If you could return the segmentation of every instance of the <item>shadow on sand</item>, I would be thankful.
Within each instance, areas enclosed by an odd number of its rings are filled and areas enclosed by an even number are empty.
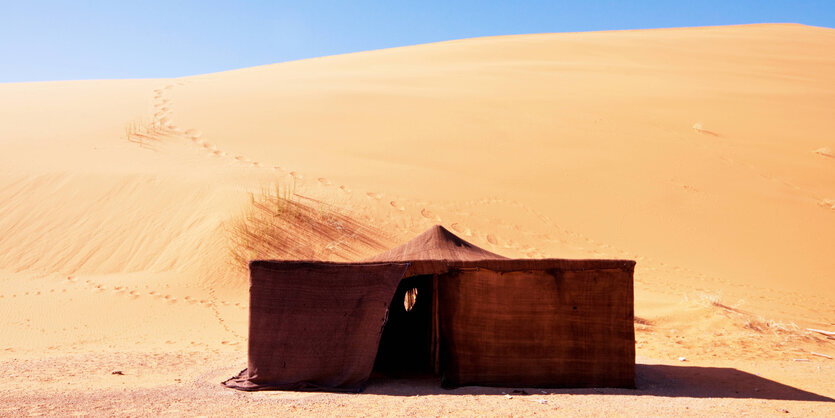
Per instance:
[[[507,393],[516,396],[528,394],[539,395],[544,392],[557,394],[590,395],[600,394],[617,395],[702,398],[736,398],[827,402],[835,402],[835,399],[799,389],[732,368],[637,364],[636,369],[636,389],[591,388],[587,389],[546,389],[498,388],[473,386],[447,390],[440,388],[440,379],[435,377],[420,377],[399,379],[380,377],[372,377],[363,393],[397,396],[407,396],[444,394],[451,395],[498,394]]]

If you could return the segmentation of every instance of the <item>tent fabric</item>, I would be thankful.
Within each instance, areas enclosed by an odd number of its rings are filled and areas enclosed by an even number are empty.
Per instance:
[[[436,225],[406,243],[365,260],[369,262],[384,262],[403,261],[411,263],[405,275],[410,276],[442,273],[448,271],[448,266],[452,263],[486,260],[502,260],[507,258],[480,248],[458,237],[440,225]]]
[[[442,375],[444,386],[474,385],[546,387],[634,387],[633,260],[510,259],[474,246],[438,225],[408,242],[360,263],[277,261],[251,261],[249,368],[223,384],[241,390],[273,389],[359,391],[371,373],[379,350],[387,350],[379,344],[390,304],[404,302],[392,299],[402,280],[419,276],[431,278],[431,295],[419,292],[418,303],[431,302],[429,349],[414,352],[431,352],[434,371]]]
[[[496,271],[484,268],[450,272],[439,283],[439,312],[443,381],[444,388],[467,385],[541,387],[634,387],[635,355],[631,271],[622,268],[590,269],[558,268],[559,263],[542,260],[543,269]]]
[[[238,376],[224,382],[225,386],[243,390],[281,389],[288,390],[326,390],[358,391],[370,375],[391,298],[407,267],[406,263],[365,263],[343,264],[307,262],[274,262],[254,261],[250,263],[251,274],[248,367]]]

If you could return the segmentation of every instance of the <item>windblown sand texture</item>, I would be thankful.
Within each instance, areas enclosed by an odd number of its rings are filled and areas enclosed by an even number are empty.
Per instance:
[[[312,59],[176,79],[53,82],[0,84],[0,375],[0,414],[262,414],[447,414],[694,415],[743,412],[755,415],[835,415],[835,340],[808,329],[835,330],[835,30],[787,24],[718,27],[508,36],[454,41]],[[242,259],[257,257],[357,260],[395,246],[438,222],[478,246],[509,257],[622,258],[638,260],[635,279],[638,390],[527,390],[472,388],[444,391],[433,381],[374,380],[365,394],[237,393],[217,384],[246,366],[248,283]]]

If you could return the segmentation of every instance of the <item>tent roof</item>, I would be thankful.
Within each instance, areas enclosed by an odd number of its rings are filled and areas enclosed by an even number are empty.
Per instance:
[[[403,244],[368,259],[367,261],[409,261],[430,260],[453,261],[471,261],[491,259],[506,259],[506,257],[487,251],[468,242],[457,236],[440,225],[435,225],[411,240]]]
[[[513,271],[535,269],[584,270],[591,269],[612,268],[632,271],[635,262],[626,260],[573,260],[551,259],[524,259],[514,260],[488,251],[472,244],[457,236],[440,225],[436,225],[406,243],[365,260],[363,262],[406,262],[410,264],[405,276],[436,274],[442,274],[453,268],[486,268],[498,271]]]

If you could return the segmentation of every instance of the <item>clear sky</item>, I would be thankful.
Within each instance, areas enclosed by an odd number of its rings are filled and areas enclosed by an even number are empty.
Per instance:
[[[166,78],[213,72],[320,56],[464,38],[495,35],[761,23],[797,23],[835,28],[835,0],[815,0],[607,1],[478,1],[460,0],[318,1],[314,0],[280,1],[231,0],[227,1],[129,0],[74,1],[0,0],[0,82],[117,78]]]

